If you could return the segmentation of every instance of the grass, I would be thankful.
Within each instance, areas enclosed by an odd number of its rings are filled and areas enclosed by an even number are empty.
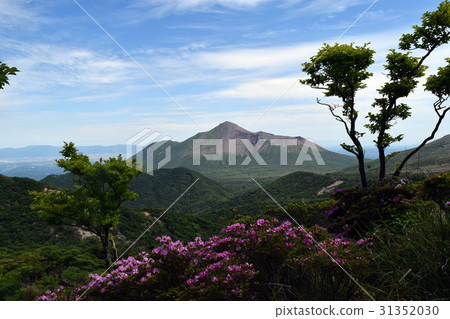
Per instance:
[[[417,205],[417,211],[410,214],[406,222],[383,225],[379,228],[380,233],[376,237],[375,245],[372,251],[375,262],[374,275],[378,277],[374,283],[378,288],[378,298],[385,300],[450,300],[450,211],[440,209],[436,203],[425,202]]]

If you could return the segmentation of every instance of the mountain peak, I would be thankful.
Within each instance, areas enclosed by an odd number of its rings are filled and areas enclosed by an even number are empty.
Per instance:
[[[216,128],[223,128],[244,132],[249,132],[249,131],[234,123],[229,121],[225,121],[217,126]]]
[[[214,138],[229,139],[242,138],[245,136],[247,136],[255,133],[249,131],[234,123],[227,121],[225,121],[207,132],[204,132],[206,138]]]

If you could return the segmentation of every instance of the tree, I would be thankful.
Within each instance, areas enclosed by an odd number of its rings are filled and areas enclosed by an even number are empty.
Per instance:
[[[382,96],[381,98],[376,98],[372,106],[379,109],[377,113],[373,113],[369,112],[368,117],[370,124],[365,125],[372,134],[376,134],[377,138],[374,142],[377,148],[380,167],[379,170],[379,180],[384,180],[386,173],[386,158],[385,151],[388,146],[403,139],[403,134],[396,136],[392,136],[388,131],[393,126],[393,122],[397,120],[404,120],[411,116],[410,107],[404,103],[398,103],[399,99],[408,96],[418,84],[417,78],[422,77],[425,73],[426,68],[423,64],[424,59],[420,59],[415,57],[411,57],[409,52],[405,53],[396,52],[395,50],[391,50],[387,57],[387,62],[384,66],[387,71],[387,75],[390,81],[384,84],[378,91]]]
[[[110,248],[110,242],[115,243],[110,230],[119,224],[121,206],[124,201],[137,198],[137,194],[129,190],[130,183],[140,172],[135,165],[129,166],[120,154],[117,158],[101,159],[92,164],[89,157],[78,152],[73,143],[66,143],[61,152],[63,159],[56,160],[58,166],[73,174],[76,190],[46,190],[42,192],[30,192],[33,199],[32,209],[38,211],[41,218],[53,224],[73,226],[92,233],[98,236],[102,244],[105,260],[109,266],[112,262]]]
[[[17,68],[13,67],[8,67],[4,62],[3,64],[0,60],[0,89],[3,89],[6,84],[9,85],[9,80],[8,76],[12,75],[16,75],[16,73],[20,72]]]
[[[408,97],[418,85],[420,78],[424,76],[427,68],[424,64],[425,60],[439,47],[450,42],[450,2],[447,0],[442,2],[435,12],[427,12],[422,16],[422,26],[413,26],[413,32],[402,36],[399,42],[399,50],[403,51],[390,50],[384,66],[388,80],[378,91],[382,97],[375,98],[372,106],[377,110],[368,114],[369,123],[364,125],[376,138],[374,142],[378,150],[380,167],[379,172],[379,180],[385,179],[386,173],[386,148],[403,139],[403,134],[393,136],[388,131],[400,120],[405,120],[411,116],[411,106],[398,100]],[[369,65],[373,63],[372,57],[374,52],[366,47],[356,47],[352,45],[336,45],[332,47],[325,44],[319,51],[317,55],[311,58],[311,63],[303,63],[303,70],[310,78],[299,81],[314,88],[325,90],[326,97],[335,96],[341,98],[343,105],[323,103],[318,99],[318,103],[327,106],[334,117],[344,124],[347,134],[351,138],[353,145],[341,144],[344,149],[354,154],[358,159],[359,168],[362,186],[366,187],[364,165],[364,152],[359,139],[364,133],[358,132],[354,129],[358,113],[354,102],[356,90],[365,87],[361,82],[373,75],[366,71]],[[433,139],[448,110],[443,104],[449,97],[450,66],[439,68],[438,74],[429,76],[424,89],[435,95],[438,99],[434,104],[434,110],[438,116],[438,120],[432,133],[415,149],[405,158],[395,171],[394,176],[399,176],[402,168],[413,155],[429,141]],[[412,56],[410,50],[424,50],[423,56],[418,57]],[[338,108],[342,108],[342,114],[336,114]]]
[[[426,85],[425,83],[426,90],[431,92],[439,99],[433,104],[434,110],[438,117],[438,121],[437,121],[433,130],[429,136],[423,140],[423,142],[409,153],[403,160],[396,169],[394,173],[394,177],[398,177],[407,161],[423,147],[428,142],[433,139],[447,113],[450,109],[450,106],[445,106],[443,105],[448,99],[450,95],[450,58],[446,58],[447,66],[439,68],[437,75],[431,75],[427,80]]]
[[[422,26],[413,26],[413,32],[402,36],[399,42],[399,49],[407,52],[397,52],[393,49],[387,57],[385,68],[388,72],[389,81],[379,91],[383,98],[376,99],[373,106],[378,108],[377,114],[369,113],[368,117],[370,124],[366,125],[372,133],[377,134],[377,138],[374,142],[378,149],[380,166],[379,179],[384,179],[386,172],[386,165],[385,149],[393,143],[402,140],[403,135],[393,137],[388,132],[395,120],[404,120],[411,116],[410,107],[404,103],[398,103],[398,99],[407,97],[416,87],[418,83],[417,79],[424,76],[426,68],[424,62],[436,49],[450,41],[450,2],[446,0],[441,3],[436,11],[425,13],[422,17]],[[439,75],[430,75],[424,88],[438,97],[438,101],[434,106],[435,111],[438,115],[438,121],[432,134],[420,145],[407,156],[396,170],[393,176],[399,176],[401,169],[412,156],[429,141],[433,139],[447,111],[442,106],[446,96],[448,97],[448,88],[446,95],[444,87],[448,85],[449,78],[444,69],[440,69]],[[423,50],[424,52],[421,57],[411,57],[409,50]]]
[[[303,63],[303,71],[310,76],[308,79],[300,80],[300,83],[310,85],[312,88],[324,90],[325,97],[337,97],[341,100],[341,104],[322,103],[318,98],[317,102],[322,105],[326,105],[335,119],[343,124],[347,134],[353,143],[352,145],[342,143],[341,147],[345,150],[357,156],[362,187],[367,187],[367,182],[364,163],[364,151],[360,139],[365,134],[357,131],[356,126],[358,115],[355,99],[357,91],[366,87],[363,81],[369,78],[373,74],[367,71],[368,67],[374,63],[373,57],[374,51],[369,49],[366,44],[363,46],[354,46],[353,43],[349,45],[345,44],[341,45],[337,44],[333,46],[326,44],[318,51],[317,55],[312,57],[310,62]],[[340,108],[342,109],[341,115],[336,111]]]

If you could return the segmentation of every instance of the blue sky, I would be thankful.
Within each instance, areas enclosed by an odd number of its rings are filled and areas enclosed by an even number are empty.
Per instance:
[[[277,134],[311,138],[322,146],[332,146],[348,140],[340,124],[333,119],[325,108],[314,103],[321,92],[299,85],[298,79],[304,77],[300,66],[326,42],[332,44],[375,0],[141,0],[77,1],[116,40],[117,44],[72,0],[49,1],[37,0],[0,0],[0,61],[20,69],[18,76],[11,78],[11,85],[0,92],[0,148],[44,144],[60,146],[65,141],[73,141],[79,145],[105,145],[124,144],[129,137],[146,127],[159,131],[180,141],[200,131],[206,131],[225,121],[232,121],[251,131],[261,130]],[[413,24],[419,24],[422,13],[435,9],[441,1],[405,0],[393,1],[379,0],[340,38],[339,43],[370,43],[377,52],[373,67],[374,77],[366,82],[370,85],[358,97],[358,105],[361,110],[361,127],[365,122],[364,113],[370,110],[377,89],[384,81],[382,66],[387,50],[396,47],[401,34],[409,32]],[[436,119],[432,110],[433,96],[419,88],[407,101],[413,107],[414,117],[397,125],[395,132],[405,133],[404,144],[413,145],[431,131]],[[449,51],[448,46],[437,51],[427,62],[430,75],[442,64]],[[437,137],[450,133],[448,117]],[[369,146],[373,137],[366,135],[365,144]],[[133,57],[135,62],[120,48],[118,43]]]

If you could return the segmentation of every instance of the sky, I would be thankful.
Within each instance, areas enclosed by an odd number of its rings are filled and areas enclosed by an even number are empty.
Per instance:
[[[399,36],[412,30],[424,12],[435,10],[440,2],[432,0],[277,0],[61,0],[57,1],[35,0],[0,0],[0,61],[19,69],[20,73],[10,78],[11,85],[0,91],[0,148],[33,145],[63,146],[63,141],[72,141],[79,145],[108,145],[125,144],[130,137],[147,127],[180,142],[199,132],[206,131],[225,121],[231,121],[251,131],[263,131],[276,134],[309,138],[326,147],[332,147],[348,140],[341,123],[334,120],[325,107],[316,104],[316,98],[323,98],[322,92],[300,84],[298,80],[306,77],[300,66],[317,52],[324,43],[354,43],[358,45],[370,42],[370,47],[376,51],[374,64],[370,69],[375,75],[367,81],[368,87],[357,94],[357,106],[360,111],[359,127],[362,131],[378,89],[386,80],[382,67],[388,50],[397,48]],[[407,120],[396,124],[394,133],[404,133],[405,137],[400,145],[415,145],[431,132],[437,119],[432,107],[435,97],[423,90],[423,81],[412,95],[402,101],[412,106],[413,116]],[[427,74],[434,74],[450,50],[448,44],[434,53],[427,61]],[[437,138],[450,133],[448,117],[442,124]],[[372,146],[373,136],[365,134],[364,145]]]

